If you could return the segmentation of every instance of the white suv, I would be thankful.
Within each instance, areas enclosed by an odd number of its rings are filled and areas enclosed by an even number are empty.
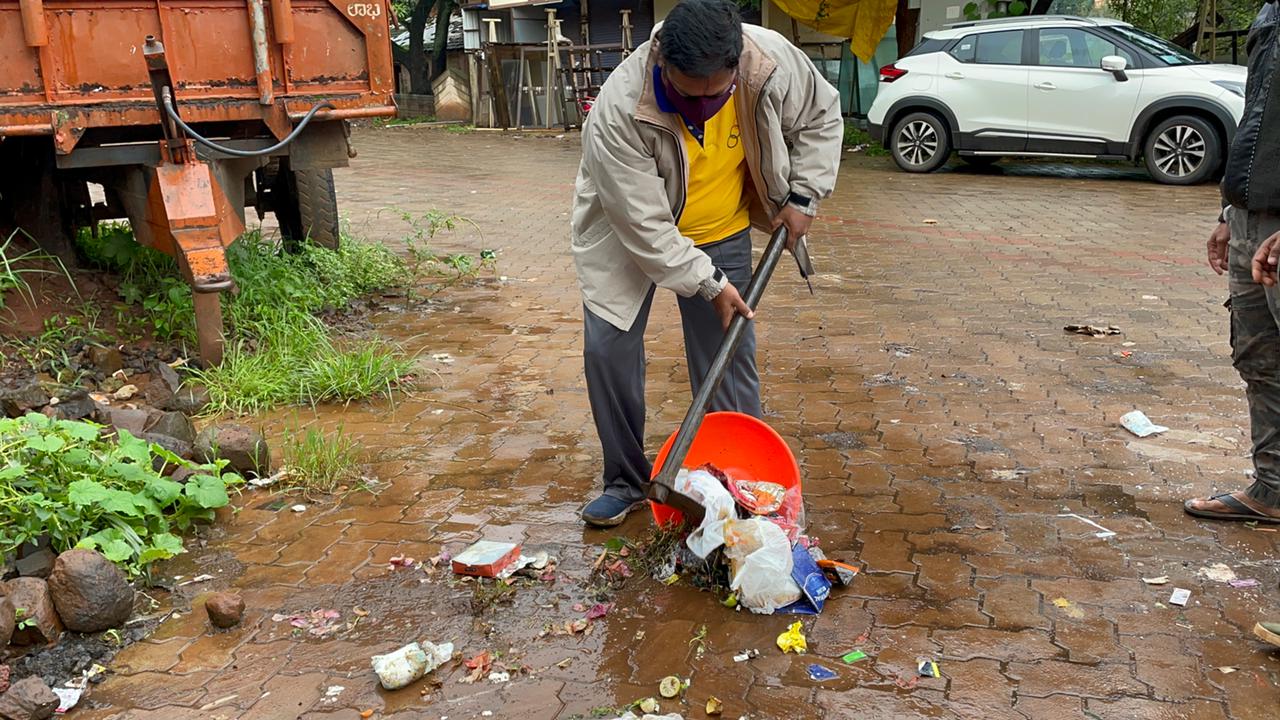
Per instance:
[[[1158,182],[1188,185],[1211,179],[1219,170],[1243,113],[1246,70],[1240,66],[1208,63],[1154,35],[1115,20],[1041,16],[963,23],[925,35],[923,41],[902,59],[881,69],[878,93],[868,115],[872,137],[889,149],[898,165],[907,172],[931,172],[945,164],[953,150],[973,164],[989,164],[1006,155],[1017,155],[1144,160],[1150,173]]]

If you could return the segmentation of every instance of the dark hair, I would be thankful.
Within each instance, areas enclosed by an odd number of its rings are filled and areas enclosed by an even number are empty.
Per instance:
[[[659,35],[661,53],[664,59],[682,73],[696,78],[706,78],[722,70],[737,68],[743,45],[742,24],[738,6],[730,0],[683,0],[672,9],[663,23]]]

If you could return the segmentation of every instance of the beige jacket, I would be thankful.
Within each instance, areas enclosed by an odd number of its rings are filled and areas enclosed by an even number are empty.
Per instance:
[[[680,117],[659,110],[652,86],[653,68],[659,51],[653,39],[637,48],[612,74],[597,97],[582,133],[583,156],[576,182],[572,222],[572,250],[585,307],[621,330],[629,330],[653,283],[689,298],[715,284],[712,261],[676,229],[686,196],[688,162]],[[843,131],[838,94],[803,53],[777,32],[746,24],[736,99],[750,174],[753,225],[764,230],[792,192],[812,200],[805,212],[816,214],[818,201],[831,195],[837,176]]]

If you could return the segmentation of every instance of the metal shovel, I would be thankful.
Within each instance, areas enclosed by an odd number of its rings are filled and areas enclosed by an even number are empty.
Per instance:
[[[658,474],[648,486],[647,497],[654,502],[667,505],[682,513],[686,521],[694,526],[700,525],[705,515],[705,509],[701,503],[675,489],[675,479],[688,453],[710,404],[736,351],[749,320],[741,314],[735,314],[677,433],[671,448]],[[786,246],[787,230],[782,225],[771,236],[743,298],[748,307],[755,310]]]

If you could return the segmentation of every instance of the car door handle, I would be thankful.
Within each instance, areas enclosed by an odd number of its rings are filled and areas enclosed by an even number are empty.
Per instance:
[[[1043,90],[1055,90],[1056,86],[1051,82],[1046,81],[1035,84],[1035,88]]]
[[[964,79],[965,75],[960,72],[950,72],[945,75],[946,78],[951,79]]]

